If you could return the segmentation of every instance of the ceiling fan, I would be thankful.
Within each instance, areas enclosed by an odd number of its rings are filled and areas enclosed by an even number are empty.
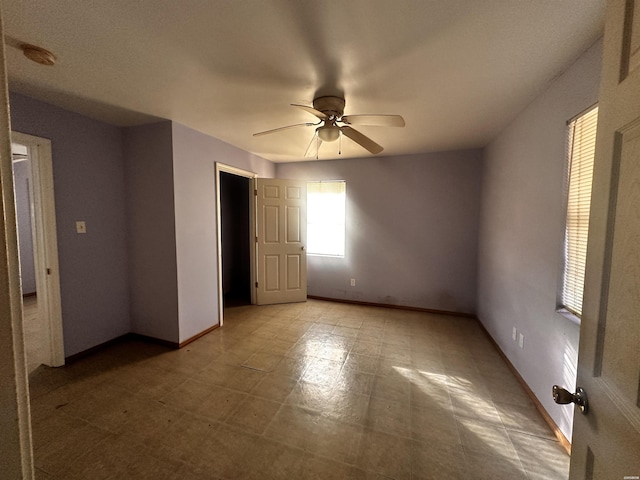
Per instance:
[[[320,145],[324,142],[332,142],[340,139],[344,135],[373,154],[377,154],[383,151],[383,147],[378,144],[371,139],[349,125],[378,126],[405,127],[405,120],[399,115],[381,115],[377,114],[357,115],[344,115],[345,98],[330,96],[324,96],[313,99],[313,107],[302,105],[292,104],[292,106],[302,109],[317,117],[319,121],[315,123],[309,122],[281,127],[257,133],[252,136],[261,136],[293,128],[315,126],[317,127],[305,154],[306,157],[312,152],[314,143],[316,144],[316,158]]]

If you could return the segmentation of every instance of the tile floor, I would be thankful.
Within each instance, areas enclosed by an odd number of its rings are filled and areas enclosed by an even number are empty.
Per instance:
[[[238,307],[227,310],[225,325],[179,351],[135,340],[118,343],[60,370],[40,367],[31,374],[32,417],[37,478],[65,480],[138,479],[262,479],[567,479],[569,458],[474,320],[456,317],[311,300],[303,304],[262,307]]]
[[[44,330],[39,313],[37,297],[35,296],[28,296],[23,298],[23,332],[25,340],[28,373],[32,373],[45,359],[46,355],[43,354],[44,344]]]

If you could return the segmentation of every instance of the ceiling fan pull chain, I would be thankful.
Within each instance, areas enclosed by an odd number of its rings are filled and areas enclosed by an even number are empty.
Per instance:
[[[319,154],[319,137],[317,134],[316,139],[316,160],[318,160]]]
[[[339,155],[341,155],[342,139],[342,134],[340,130],[339,141]]]

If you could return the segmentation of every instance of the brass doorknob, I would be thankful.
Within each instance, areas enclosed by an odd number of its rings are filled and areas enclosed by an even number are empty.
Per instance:
[[[571,393],[565,389],[555,384],[552,389],[552,393],[555,403],[560,404],[564,404],[575,403],[583,414],[586,414],[588,410],[588,403],[586,393],[581,387],[577,387],[576,393]]]

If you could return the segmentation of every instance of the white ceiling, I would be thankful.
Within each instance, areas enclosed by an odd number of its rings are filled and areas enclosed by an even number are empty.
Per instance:
[[[59,60],[52,68],[29,62],[17,48],[6,47],[11,90],[114,124],[128,126],[168,118],[275,162],[300,161],[314,132],[311,126],[254,138],[251,133],[291,124],[314,121],[315,117],[288,104],[311,104],[315,95],[345,93],[345,114],[401,114],[406,120],[406,128],[356,127],[386,148],[382,155],[408,154],[484,146],[559,74],[602,34],[605,0],[143,0],[89,1],[85,0],[3,0],[3,17],[8,43],[19,41],[39,45],[54,52]],[[368,157],[367,151],[345,138],[341,157]],[[338,158],[337,144],[323,144],[319,158]]]

